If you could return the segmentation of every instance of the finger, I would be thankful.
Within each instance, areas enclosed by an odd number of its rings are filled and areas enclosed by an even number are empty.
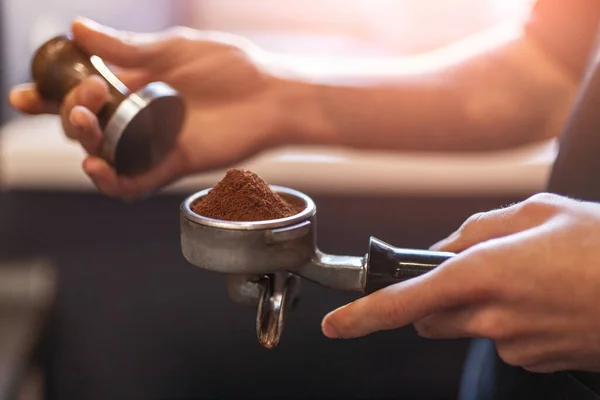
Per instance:
[[[600,361],[594,357],[590,357],[589,352],[586,354],[580,354],[574,355],[564,354],[551,359],[546,360],[542,362],[528,365],[522,365],[523,369],[534,373],[545,374],[563,371],[585,371],[600,372]]]
[[[154,80],[149,72],[145,70],[136,70],[117,68],[113,68],[113,72],[117,77],[130,91],[135,92]]]
[[[474,307],[463,308],[450,310],[430,315],[421,320],[414,323],[415,328],[420,336],[430,339],[448,339],[471,338],[481,337],[476,334],[475,322],[474,321],[477,317],[478,309]]]
[[[471,216],[463,223],[459,229],[443,240],[431,246],[431,250],[457,252],[462,251],[475,244],[491,239],[501,237],[525,228],[516,227],[517,224],[522,225],[518,219],[513,217],[517,210],[515,205],[507,208],[478,213]]]
[[[117,30],[84,18],[79,18],[72,23],[72,30],[75,41],[86,51],[90,54],[96,55],[106,61],[122,67],[132,68],[147,67],[165,59],[165,43],[168,38],[167,32],[153,33],[136,33]]]
[[[9,94],[9,104],[15,109],[21,112],[29,114],[54,114],[58,113],[58,109],[57,105],[48,102],[44,102],[37,91],[34,84],[30,83],[19,85],[12,88]]]
[[[91,156],[85,159],[83,163],[83,169],[100,192],[110,197],[119,197],[120,193],[119,189],[118,178],[115,172],[107,162],[100,158]]]
[[[86,131],[93,129],[92,122],[85,119],[79,120],[86,126],[73,126],[71,123],[71,112],[76,106],[87,108],[93,114],[98,113],[109,99],[110,95],[107,83],[100,76],[91,76],[86,78],[74,89],[68,93],[61,107],[61,117],[65,133],[70,139],[78,140],[83,128]]]
[[[124,200],[131,201],[135,201],[148,194],[156,191],[170,183],[175,179],[186,174],[185,162],[179,151],[173,151],[166,156],[160,163],[153,168],[150,172],[133,177],[123,177],[119,179],[119,185],[121,196]]]
[[[512,340],[500,341],[496,341],[496,346],[499,357],[505,362],[510,365],[524,368],[533,372],[543,373],[552,372],[563,369],[568,365],[573,365],[577,363],[582,367],[581,361],[586,359],[589,353],[573,351],[577,348],[573,344],[573,337],[562,337],[553,335],[547,331],[546,332],[527,335],[523,334]]]
[[[579,366],[575,364],[568,361],[557,361],[553,362],[538,364],[529,366],[525,366],[522,368],[532,373],[543,374],[549,374],[561,371],[567,371],[573,369],[575,369]]]
[[[485,338],[493,340],[507,340],[511,338],[518,332],[522,334],[528,331],[527,323],[523,324],[517,316],[509,315],[507,311],[492,302],[488,304],[478,304],[445,311],[428,316],[414,324],[415,328],[420,336],[431,339]]]
[[[103,136],[96,115],[86,108],[81,106],[75,106],[71,112],[70,117],[70,122],[77,131],[77,139],[89,155],[99,155],[100,153]]]
[[[160,163],[148,173],[132,177],[128,177],[118,176],[113,168],[105,160],[95,157],[89,157],[84,161],[83,168],[86,173],[101,192],[111,197],[119,197],[125,200],[132,201],[137,200],[143,196],[156,190],[171,182],[185,173],[185,169],[178,152],[172,152]]]
[[[457,252],[462,251],[476,244],[490,240],[521,232],[534,227],[546,221],[556,210],[556,204],[546,199],[553,196],[534,196],[526,201],[503,208],[475,214],[466,220],[458,230],[445,239],[431,246],[431,250]]]
[[[383,289],[332,312],[323,319],[322,326],[323,333],[329,338],[354,338],[364,336],[379,330],[386,330],[399,328],[413,323],[422,319],[429,315],[460,306],[469,302],[486,300],[490,295],[488,279],[483,275],[473,279],[472,264],[477,264],[479,259],[477,255],[468,258],[468,252],[457,256],[436,269],[424,275]]]

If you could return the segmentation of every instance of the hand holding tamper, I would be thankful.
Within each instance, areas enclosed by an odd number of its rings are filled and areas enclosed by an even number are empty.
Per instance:
[[[115,76],[98,56],[86,54],[68,35],[61,35],[49,40],[38,49],[32,60],[32,77],[40,95],[45,101],[60,105],[70,91],[86,78],[93,75],[97,75],[104,79],[109,87],[110,99],[97,114],[99,125],[104,135],[101,150],[101,157],[111,164],[119,175],[137,175],[145,172],[161,161],[166,154],[174,147],[185,117],[185,104],[176,91],[163,82],[153,82],[134,92],[129,89]]]

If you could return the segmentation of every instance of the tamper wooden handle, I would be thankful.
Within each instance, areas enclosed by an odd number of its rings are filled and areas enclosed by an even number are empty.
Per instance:
[[[84,79],[92,75],[97,75],[101,77],[107,82],[110,93],[110,99],[97,116],[102,130],[110,118],[124,99],[129,95],[129,89],[113,74],[99,57],[86,54],[68,35],[62,35],[53,38],[42,45],[35,54],[32,63],[32,77],[42,98],[47,101],[60,105],[64,100],[67,94]]]

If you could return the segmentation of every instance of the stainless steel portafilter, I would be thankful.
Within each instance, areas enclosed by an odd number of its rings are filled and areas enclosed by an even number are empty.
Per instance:
[[[192,205],[206,196],[210,189],[200,191],[187,198],[180,206],[180,224],[182,252],[187,261],[200,268],[225,274],[228,278],[229,295],[237,303],[258,308],[256,324],[259,341],[267,348],[273,348],[278,344],[286,316],[298,294],[302,278],[332,289],[357,291],[368,294],[390,285],[425,274],[452,257],[453,253],[397,248],[373,237],[369,241],[367,254],[361,257],[325,254],[318,249],[316,237],[316,223],[317,207],[311,198],[304,193],[284,187],[271,185],[272,190],[291,203],[304,205],[303,211],[293,216],[276,220],[249,222],[236,222],[217,220],[200,216],[192,211]]]

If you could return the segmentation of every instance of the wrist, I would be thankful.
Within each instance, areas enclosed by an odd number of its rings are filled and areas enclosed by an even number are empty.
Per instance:
[[[334,130],[332,122],[326,113],[322,103],[322,91],[326,89],[318,85],[298,79],[275,77],[273,95],[276,118],[274,137],[275,142],[279,145],[296,145],[317,144],[329,142]]]

